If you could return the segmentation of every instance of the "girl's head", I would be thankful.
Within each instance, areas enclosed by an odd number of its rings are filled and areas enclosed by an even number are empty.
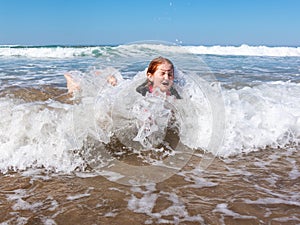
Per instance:
[[[161,92],[168,92],[172,86],[174,81],[174,66],[172,62],[169,59],[161,57],[160,57],[153,59],[150,63],[147,70],[147,76],[148,80],[152,83],[153,89],[159,88]]]

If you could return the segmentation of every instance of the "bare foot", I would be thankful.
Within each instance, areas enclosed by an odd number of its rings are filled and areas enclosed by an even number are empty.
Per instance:
[[[64,75],[66,79],[67,83],[68,93],[72,93],[76,91],[80,90],[80,86],[78,82],[74,81],[74,80],[71,74],[69,73],[65,73]]]

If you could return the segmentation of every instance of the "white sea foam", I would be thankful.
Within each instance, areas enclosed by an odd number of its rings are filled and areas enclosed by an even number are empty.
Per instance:
[[[132,106],[138,99],[142,99],[141,95],[137,94],[132,87],[139,78],[137,80],[127,81],[115,88],[102,89],[100,93],[87,82],[83,86],[81,104],[69,105],[52,101],[27,103],[6,97],[0,98],[0,108],[1,114],[0,123],[1,127],[0,134],[0,170],[5,172],[9,169],[21,170],[31,167],[43,167],[50,170],[63,171],[72,171],[83,166],[83,160],[71,150],[82,148],[88,136],[107,143],[115,129],[131,127],[127,125],[132,123]],[[285,148],[289,145],[298,146],[300,142],[300,84],[287,82],[268,82],[251,87],[245,87],[241,89],[223,89],[223,95],[225,106],[225,117],[218,117],[225,119],[225,126],[223,142],[217,152],[212,153],[225,157],[266,148],[268,146]],[[178,110],[181,122],[180,129],[180,135],[183,143],[192,148],[200,147],[205,149],[212,134],[212,114],[209,102],[201,91],[193,90],[194,86],[189,86],[187,81],[186,99],[172,102],[174,111]],[[125,129],[124,139],[119,135],[124,144],[131,138],[129,129]],[[300,173],[296,169],[290,172],[291,178],[298,178]],[[103,163],[100,155],[94,158],[99,163]],[[115,174],[108,174],[114,179],[118,179]]]
[[[185,205],[182,201],[180,197],[175,193],[165,192],[161,192],[157,193],[155,185],[151,184],[151,185],[145,187],[147,190],[143,190],[139,187],[135,187],[130,190],[134,193],[138,193],[141,197],[137,197],[132,193],[131,197],[128,202],[128,209],[138,213],[143,213],[151,217],[148,221],[149,223],[166,224],[164,223],[173,224],[181,224],[185,222],[185,221],[196,222],[200,224],[204,223],[203,218],[199,215],[189,215],[188,211]],[[171,204],[170,206],[162,210],[157,212],[153,212],[153,208],[155,207],[156,202],[159,197],[163,197],[167,199]],[[169,217],[172,219],[165,219]]]
[[[282,198],[273,198],[269,197],[271,198],[262,198],[255,200],[246,200],[244,201],[248,204],[260,204],[264,205],[269,204],[281,204],[297,206],[299,207],[300,205],[300,203],[297,201],[281,199]]]
[[[55,47],[39,46],[32,46],[28,47],[24,46],[0,46],[0,57],[18,57],[41,58],[68,58],[89,56],[94,57],[104,56],[109,58],[110,54],[122,56],[133,56],[137,54],[147,55],[150,52],[158,50],[164,52],[180,53],[184,51],[188,51],[194,54],[230,55],[260,56],[275,56],[282,57],[291,56],[300,57],[300,47],[280,47],[258,46],[250,46],[245,44],[240,46],[205,46],[201,45],[197,46],[187,46],[167,45],[159,44],[161,45],[151,44],[134,44],[115,46],[93,46],[71,47],[59,46]]]
[[[79,194],[71,196],[68,196],[66,199],[70,201],[76,200],[81,198],[88,197],[91,195],[89,193],[85,193],[83,194]]]
[[[103,50],[105,50],[100,47],[80,47],[76,48],[68,47],[26,47],[24,46],[23,48],[17,47],[19,48],[5,47],[0,48],[0,56],[5,57],[19,57],[40,58],[70,58],[84,56],[93,56],[93,52],[96,51],[99,55]]]
[[[226,215],[226,216],[230,216],[237,219],[239,218],[242,219],[256,219],[256,217],[254,216],[242,215],[233,211],[229,209],[228,208],[228,204],[226,203],[221,203],[220,205],[219,203],[213,211],[214,212],[219,212]]]
[[[239,46],[188,46],[184,47],[186,48],[191,52],[197,54],[203,54],[224,55],[233,55],[258,56],[276,56],[280,57],[291,56],[300,56],[300,47],[279,47],[257,46],[253,46],[245,45],[246,44]]]
[[[239,154],[242,152],[248,152],[269,146],[272,147],[284,147],[292,143],[299,145],[300,141],[300,85],[295,83],[279,82],[271,82],[252,87],[248,87],[238,90],[233,89],[229,90],[224,90],[223,94],[225,102],[226,116],[226,127],[223,145],[218,155],[225,156]]]
[[[13,210],[28,210],[35,211],[36,208],[38,208],[44,204],[41,202],[35,202],[31,204],[25,200],[22,199],[28,197],[26,190],[22,189],[18,189],[14,191],[16,193],[12,194],[7,194],[7,199],[11,201],[15,201],[15,203],[12,207]]]
[[[70,136],[73,123],[72,120],[72,114],[68,105],[60,104],[52,104],[47,105],[42,103],[25,103],[19,102],[4,97],[0,101],[1,121],[0,142],[1,140],[0,149],[1,154],[0,163],[0,168],[2,172],[8,169],[21,170],[31,167],[39,167],[43,166],[47,169],[59,171],[72,171],[81,164],[79,158],[73,157],[70,151],[73,147],[70,141]]]

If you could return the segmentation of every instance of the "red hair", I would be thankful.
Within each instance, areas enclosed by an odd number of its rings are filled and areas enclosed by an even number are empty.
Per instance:
[[[155,72],[156,71],[158,66],[164,63],[167,63],[171,65],[172,67],[173,73],[174,71],[174,66],[172,62],[168,59],[163,57],[158,57],[154,59],[150,62],[150,63],[147,70],[147,74],[150,74],[152,76]]]

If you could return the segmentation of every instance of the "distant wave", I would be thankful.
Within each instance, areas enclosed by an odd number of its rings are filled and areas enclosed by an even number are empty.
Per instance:
[[[257,46],[242,45],[240,46],[218,46],[220,45],[212,46],[178,46],[174,45],[140,44],[130,44],[132,45],[106,46],[61,46],[57,45],[45,46],[32,46],[10,45],[0,45],[0,57],[17,57],[40,58],[53,58],[88,57],[94,57],[109,56],[110,54],[117,55],[124,55],[136,54],[136,51],[150,51],[158,48],[170,52],[175,52],[187,51],[193,54],[206,55],[226,55],[249,56],[263,56],[286,57],[300,57],[300,47],[279,47]]]
[[[242,45],[237,47],[235,46],[213,46],[209,47],[205,46],[187,46],[186,48],[190,50],[192,53],[199,54],[225,55],[237,55],[242,56],[240,55],[251,56],[276,56],[280,57],[293,56],[299,57],[300,55],[300,47],[276,47],[258,46],[254,46]]]
[[[69,58],[89,56],[93,57],[97,57],[104,53],[110,47],[94,46],[95,47],[89,46],[22,46],[18,45],[12,46],[5,46],[1,45],[0,48],[0,57],[17,57],[40,58]]]

